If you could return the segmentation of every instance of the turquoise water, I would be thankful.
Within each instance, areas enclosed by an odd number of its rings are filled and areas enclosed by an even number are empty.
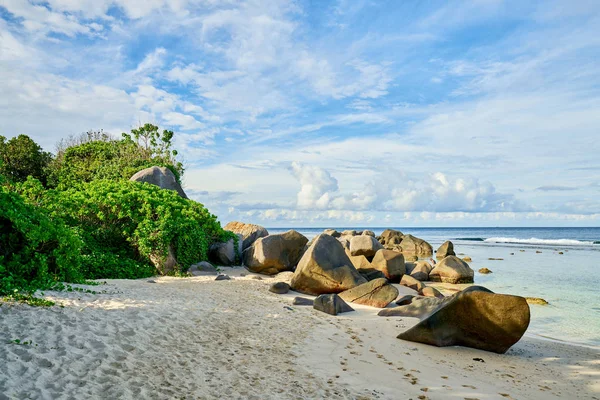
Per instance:
[[[498,293],[544,298],[551,304],[547,306],[530,305],[532,317],[528,333],[566,341],[596,346],[600,344],[600,277],[598,263],[600,252],[600,228],[397,228],[402,231],[427,240],[435,249],[446,240],[452,240],[455,246],[455,252],[470,256],[473,260],[469,264],[475,271],[475,284],[484,286]],[[299,232],[310,238],[322,232],[323,228],[298,228]],[[484,266],[494,272],[488,275],[479,274],[477,270]],[[369,229],[379,234],[384,228],[350,228],[355,230]],[[289,229],[269,229],[269,233],[279,233]],[[500,258],[503,260],[487,260],[490,258]]]

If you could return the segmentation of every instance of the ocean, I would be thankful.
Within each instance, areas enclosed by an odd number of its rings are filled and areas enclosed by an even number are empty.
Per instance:
[[[594,346],[600,345],[600,268],[597,264],[600,258],[600,228],[400,228],[396,229],[428,241],[435,249],[446,240],[452,240],[456,254],[461,253],[472,258],[470,265],[475,272],[475,284],[484,286],[495,292],[531,297],[540,297],[548,301],[549,305],[530,305],[531,321],[527,335]],[[324,228],[299,228],[295,229],[310,239],[322,232]],[[385,228],[333,228],[342,231],[348,229],[361,230],[368,229],[379,235]],[[267,228],[270,233],[280,233],[294,228]],[[476,272],[484,266],[494,272],[486,276]]]

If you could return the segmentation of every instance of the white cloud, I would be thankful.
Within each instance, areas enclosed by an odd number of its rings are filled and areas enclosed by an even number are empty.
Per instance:
[[[309,208],[324,209],[328,207],[330,202],[338,189],[338,183],[336,179],[331,176],[328,172],[321,168],[312,166],[303,165],[297,162],[293,162],[290,168],[291,172],[300,182],[301,188],[297,196],[297,204],[299,208]]]

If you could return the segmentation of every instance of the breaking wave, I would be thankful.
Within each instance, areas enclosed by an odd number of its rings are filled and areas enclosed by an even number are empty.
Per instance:
[[[571,239],[539,239],[537,238],[523,239],[508,237],[492,237],[484,240],[484,242],[495,243],[504,243],[521,244],[544,245],[569,246],[587,246],[591,245],[600,244],[600,241],[582,241]]]

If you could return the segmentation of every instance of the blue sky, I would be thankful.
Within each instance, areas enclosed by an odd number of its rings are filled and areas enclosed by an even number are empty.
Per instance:
[[[600,218],[600,3],[593,1],[359,1],[93,0],[0,0],[0,135],[28,134],[50,151],[60,138],[97,128],[117,135],[147,121],[176,131],[176,144],[186,164],[185,187],[190,196],[207,205],[223,222],[238,220],[276,226],[599,226]]]

